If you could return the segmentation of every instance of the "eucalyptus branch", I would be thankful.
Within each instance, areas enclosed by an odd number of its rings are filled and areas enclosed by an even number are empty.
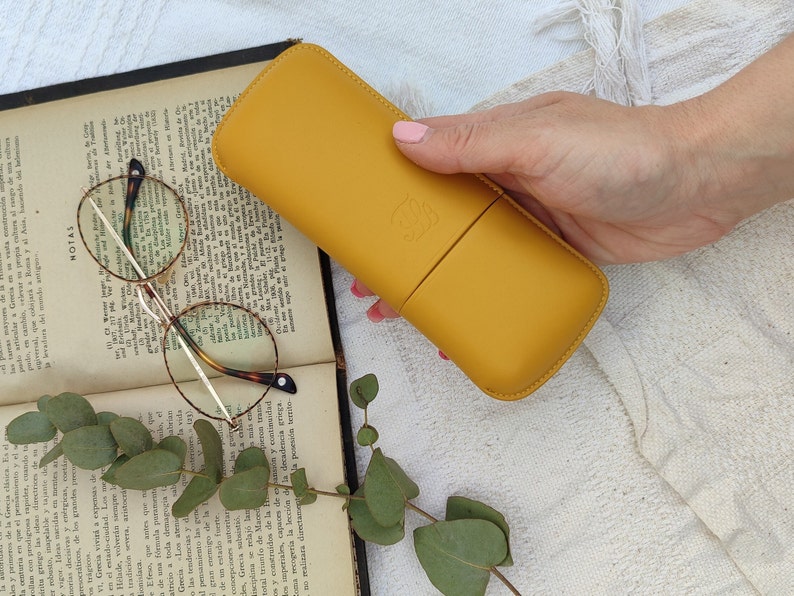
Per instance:
[[[96,412],[86,399],[74,393],[63,393],[55,397],[45,395],[37,401],[37,411],[24,413],[9,423],[7,433],[9,442],[17,444],[49,442],[61,431],[62,439],[39,461],[40,468],[63,456],[78,467],[93,470],[107,467],[101,479],[125,489],[144,490],[176,484],[183,475],[191,479],[172,507],[173,516],[185,517],[217,493],[223,506],[230,510],[259,508],[267,503],[269,490],[273,488],[291,491],[301,506],[314,502],[319,496],[342,498],[353,529],[363,540],[382,545],[396,544],[405,537],[405,511],[412,511],[429,521],[429,525],[417,527],[412,534],[416,554],[430,581],[444,594],[459,596],[482,596],[492,575],[514,594],[520,594],[496,567],[512,565],[509,543],[509,529],[503,515],[485,504],[458,496],[448,497],[444,520],[440,520],[413,503],[419,494],[419,488],[393,459],[387,457],[375,444],[379,438],[377,430],[369,423],[368,408],[380,389],[375,375],[367,375],[350,384],[351,401],[363,411],[364,422],[356,437],[358,444],[371,450],[371,455],[363,483],[353,494],[346,484],[337,485],[336,492],[310,487],[304,467],[290,473],[290,484],[272,482],[269,459],[259,447],[247,447],[236,456],[232,475],[223,476],[223,443],[216,428],[207,420],[197,419],[193,426],[201,445],[204,467],[198,471],[184,469],[187,444],[179,436],[168,436],[156,443],[150,432],[140,421],[108,412]]]
[[[343,494],[338,492],[325,491],[312,488],[306,488],[305,492],[321,496],[332,497],[344,499],[348,499],[363,500],[363,497],[359,497],[347,494]],[[291,485],[269,482],[267,487],[277,488],[283,490],[295,492],[296,488]]]

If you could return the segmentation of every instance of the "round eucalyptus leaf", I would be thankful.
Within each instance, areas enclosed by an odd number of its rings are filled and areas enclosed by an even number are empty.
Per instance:
[[[46,413],[50,420],[61,432],[65,434],[77,428],[87,426],[93,426],[98,424],[97,416],[92,406],[85,398],[78,394],[65,392],[58,395],[46,401]]]
[[[349,497],[351,493],[350,487],[345,484],[339,484],[335,489],[337,493],[344,496]],[[342,510],[345,511],[349,508],[350,500],[348,497],[343,502],[342,506]]]
[[[508,551],[505,559],[496,565],[500,566],[511,566],[513,562],[509,547],[509,537],[510,531],[506,520],[501,513],[489,506],[481,502],[464,497],[458,496],[450,496],[447,501],[445,520],[450,521],[460,519],[483,519],[491,522],[501,529],[505,536],[506,541],[508,545]]]
[[[305,468],[299,468],[290,474],[290,478],[294,494],[298,499],[300,505],[308,505],[314,503],[317,499],[317,493],[309,491],[310,487],[307,480]]]
[[[440,521],[414,530],[414,545],[419,561],[433,585],[444,594],[458,596],[480,596],[484,594],[490,577],[489,569],[505,559],[507,552],[507,542],[501,529],[489,521],[478,519],[464,519],[452,521]]]
[[[55,437],[57,430],[50,420],[47,415],[39,411],[31,411],[22,414],[10,422],[7,427],[7,438],[10,443],[20,445],[48,441]]]
[[[223,477],[223,452],[221,439],[219,433],[211,423],[204,419],[197,419],[193,425],[200,442],[205,463],[204,472],[218,484]]]
[[[267,500],[268,496],[267,487],[269,473],[265,468],[253,468],[242,472],[236,473],[222,482],[220,486],[219,495],[221,502],[226,509],[231,510],[252,509],[261,507]]]
[[[377,378],[374,374],[370,373],[356,380],[351,383],[349,393],[351,399],[356,406],[362,409],[366,409],[369,403],[373,401],[377,395],[379,390],[379,386]]]
[[[400,488],[406,500],[414,499],[419,496],[420,491],[418,486],[409,478],[396,461],[391,458],[384,457],[387,466],[393,478]]]
[[[385,527],[376,521],[373,517],[365,501],[360,499],[349,499],[348,514],[351,520],[351,524],[354,530],[362,540],[386,546],[395,544],[401,541],[404,537],[405,533],[403,520],[394,525],[389,527]],[[365,496],[363,486],[356,491],[355,496]]]
[[[52,395],[46,394],[40,397],[37,401],[37,409],[41,412],[46,414],[46,405],[49,400],[52,399]]]
[[[174,435],[164,437],[156,446],[156,448],[166,450],[176,454],[182,463],[179,465],[184,465],[185,458],[187,453],[187,445],[183,439]]]
[[[117,469],[115,475],[116,484],[121,487],[136,490],[147,490],[153,488],[171,485],[178,481],[182,472],[181,468],[182,462],[178,455],[170,451],[162,449],[152,449],[131,458]]]
[[[379,436],[378,432],[373,426],[369,425],[365,425],[360,428],[358,432],[356,437],[357,443],[361,446],[369,446],[374,444],[378,440]]]
[[[153,445],[153,439],[149,430],[139,421],[130,417],[118,417],[109,424],[111,432],[119,446],[120,450],[131,458],[151,449]]]
[[[108,426],[104,425],[91,425],[78,427],[64,434],[62,441],[64,455],[76,466],[83,469],[94,470],[111,464],[118,455],[118,446]],[[53,398],[50,404],[57,399]]]
[[[111,422],[116,419],[119,418],[118,414],[112,412],[104,411],[97,413],[97,424],[104,425],[110,425]]]
[[[312,492],[309,492],[299,499],[299,505],[303,506],[312,504],[317,501],[318,495]]]
[[[253,468],[265,468],[269,471],[267,473],[268,479],[270,476],[270,465],[266,455],[260,448],[253,446],[240,452],[235,461],[234,469],[235,473],[246,471]]]
[[[214,482],[210,478],[203,476],[194,476],[188,484],[181,496],[174,503],[172,507],[172,513],[176,518],[188,516],[193,510],[213,496],[218,489],[218,484]]]
[[[306,495],[309,487],[305,468],[300,468],[290,473],[290,480],[292,485],[292,489],[296,497],[300,498]]]
[[[395,479],[389,466],[380,449],[376,449],[373,453],[365,475],[365,484],[367,488],[365,495],[365,501],[375,521],[384,527],[392,527],[404,521],[405,507],[405,496],[400,485]]]

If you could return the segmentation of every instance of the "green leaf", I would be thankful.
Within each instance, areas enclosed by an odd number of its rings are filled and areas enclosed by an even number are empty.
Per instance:
[[[378,394],[379,388],[377,377],[374,374],[370,373],[352,382],[349,391],[351,399],[356,406],[362,409],[366,409],[369,403],[373,401]]]
[[[153,445],[153,439],[149,430],[139,421],[130,417],[118,417],[109,424],[111,432],[119,446],[120,450],[132,458],[133,457],[151,449]]]
[[[336,487],[336,492],[341,495],[348,497],[351,495],[350,487],[345,484],[341,484]],[[343,501],[342,508],[343,512],[349,508],[350,500],[351,499],[347,498]]]
[[[419,487],[409,478],[396,461],[391,458],[383,457],[393,478],[400,487],[406,500],[414,499],[418,497],[420,493]]]
[[[300,505],[308,505],[315,502],[317,499],[317,494],[309,491],[310,487],[308,483],[305,468],[299,468],[290,474],[290,478],[292,485],[293,492],[298,499]]]
[[[252,509],[260,507],[267,501],[268,495],[267,488],[269,471],[262,467],[258,467],[234,474],[230,477],[224,480],[220,486],[219,497],[225,508],[229,510]]]
[[[172,506],[172,513],[176,518],[188,516],[193,510],[213,496],[218,489],[219,485],[208,478],[204,476],[194,476],[189,483],[182,494]]]
[[[378,523],[373,517],[365,501],[361,499],[352,498],[349,501],[348,514],[351,520],[351,525],[360,538],[366,541],[386,546],[396,544],[404,538],[404,518],[398,523],[389,527],[385,527]],[[354,496],[359,497],[365,496],[363,485],[355,492]]]
[[[102,425],[91,425],[78,427],[64,434],[62,441],[64,455],[77,467],[85,469],[94,470],[110,464],[116,459],[118,446],[108,426]],[[50,401],[51,405],[57,398],[54,398]]]
[[[260,448],[252,446],[239,453],[235,461],[234,469],[235,473],[243,472],[253,468],[265,467],[268,471],[267,476],[270,477],[270,465],[266,455]]]
[[[509,527],[505,518],[501,513],[484,503],[460,496],[450,496],[447,501],[445,520],[450,521],[461,519],[481,519],[492,522],[503,531],[508,548],[506,559],[497,564],[499,566],[511,566],[513,562],[509,546],[509,536],[510,532]]]
[[[379,436],[378,431],[372,426],[367,424],[361,427],[358,432],[356,439],[358,444],[362,446],[369,446],[374,444],[378,440]]]
[[[489,569],[505,559],[507,552],[507,542],[501,529],[489,521],[478,519],[462,519],[451,521],[442,521],[414,529],[414,544],[417,556],[428,577],[435,587],[445,595],[464,596],[480,596],[484,594],[490,577]]]
[[[63,455],[63,446],[61,442],[59,442],[46,454],[43,456],[38,465],[39,469],[50,463],[54,461]]]
[[[211,423],[204,419],[197,419],[194,423],[194,429],[200,441],[205,464],[204,469],[204,473],[210,477],[215,483],[220,483],[223,477],[223,453],[221,439],[219,433]]]
[[[39,411],[31,411],[22,414],[10,422],[7,427],[7,438],[10,443],[20,445],[41,442],[46,442],[54,438],[57,433],[57,429],[46,415]]]
[[[97,413],[97,424],[102,425],[110,425],[111,422],[119,418],[118,414],[111,412],[104,411]]]
[[[318,495],[315,493],[308,493],[299,499],[299,504],[303,506],[304,505],[309,505],[317,501]]]
[[[177,436],[173,435],[166,437],[157,444],[155,448],[166,450],[175,453],[180,459],[180,467],[184,465],[184,463],[187,451],[187,447],[184,440]]]
[[[391,468],[380,449],[376,449],[373,453],[365,475],[365,483],[367,487],[365,496],[366,504],[375,520],[382,526],[391,527],[402,522],[404,518],[406,497],[400,483],[394,476]]]
[[[117,469],[115,475],[116,484],[121,487],[136,490],[147,490],[153,488],[171,485],[178,481],[182,472],[181,468],[182,462],[178,455],[170,451],[162,449],[153,449],[131,458]]]
[[[90,403],[83,397],[77,394],[65,392],[46,401],[46,413],[50,420],[61,432],[65,434],[79,427],[99,425],[96,414]]]
[[[305,468],[300,468],[290,473],[290,480],[292,485],[292,489],[296,497],[300,498],[306,495],[309,487]]]
[[[116,473],[119,468],[131,458],[125,454],[120,454],[116,459],[100,478],[109,484],[118,485],[118,482],[116,478]]]
[[[52,399],[52,395],[46,394],[40,397],[37,401],[37,409],[41,412],[46,414],[46,405],[49,400]]]

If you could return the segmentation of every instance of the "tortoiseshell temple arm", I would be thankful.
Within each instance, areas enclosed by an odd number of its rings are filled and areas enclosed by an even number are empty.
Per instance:
[[[204,362],[213,369],[221,373],[226,375],[257,383],[265,386],[274,388],[292,394],[297,393],[297,387],[291,376],[285,373],[276,373],[249,371],[242,371],[226,367],[216,362],[205,353],[195,342],[181,324],[179,320],[174,320],[172,325],[194,353]]]
[[[139,189],[145,175],[145,170],[142,164],[138,160],[133,158],[129,161],[127,185],[125,200],[125,212],[122,230],[122,236],[124,243],[131,255],[135,255],[132,246],[130,231],[132,216]]]

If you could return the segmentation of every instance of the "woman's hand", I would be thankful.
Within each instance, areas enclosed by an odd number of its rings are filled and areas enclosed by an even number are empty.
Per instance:
[[[599,264],[636,262],[669,258],[716,241],[747,216],[794,195],[794,36],[788,39],[722,85],[700,97],[670,106],[625,107],[587,96],[563,92],[546,93],[522,102],[469,114],[426,119],[419,122],[397,122],[393,132],[398,148],[419,166],[440,173],[486,173],[524,207],[584,255]],[[379,300],[367,313],[373,322],[398,315]],[[354,281],[353,290],[357,295],[372,295],[362,283]]]

